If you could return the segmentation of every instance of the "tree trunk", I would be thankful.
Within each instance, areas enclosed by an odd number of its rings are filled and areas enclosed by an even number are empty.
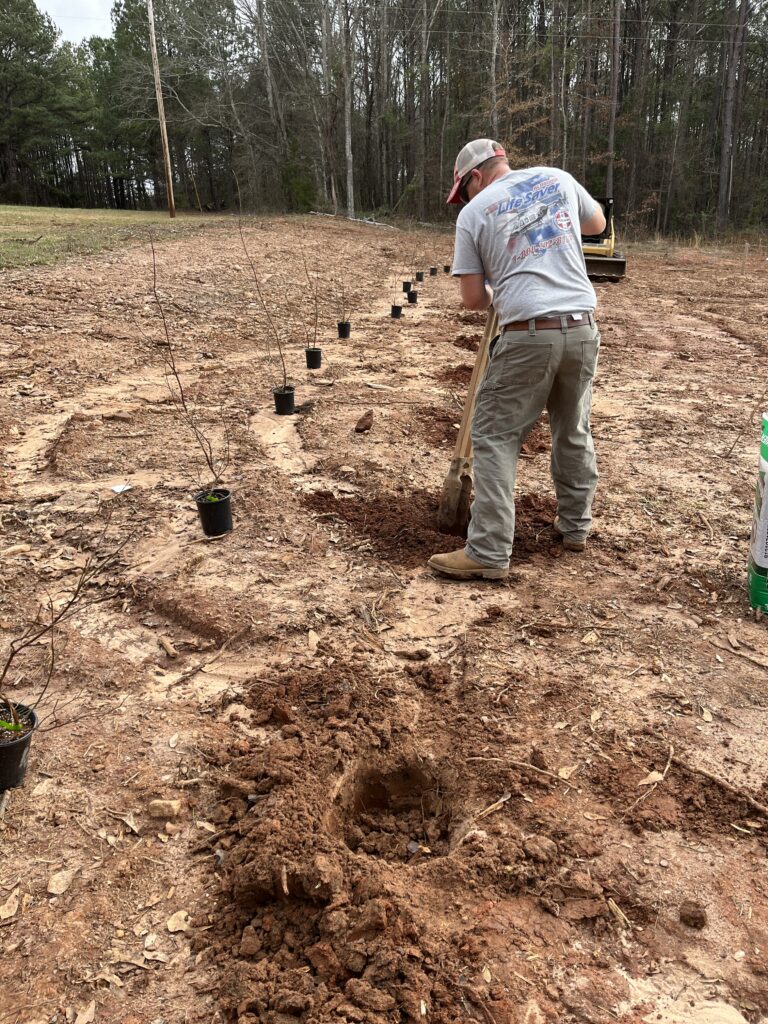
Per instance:
[[[490,65],[490,75],[491,133],[494,140],[498,141],[499,133],[498,108],[497,85],[497,58],[499,35],[499,0],[493,0],[492,25]]]
[[[728,221],[730,204],[734,126],[734,113],[736,93],[737,70],[741,60],[750,0],[732,0],[732,5],[730,9],[731,19],[726,59],[719,169],[718,197],[716,221],[717,232],[722,232]]]
[[[354,196],[354,174],[352,136],[352,122],[353,88],[352,77],[354,66],[354,53],[351,26],[351,18],[348,4],[345,0],[344,43],[343,63],[344,93],[345,156],[346,162],[347,214],[348,219],[354,219],[355,215]]]
[[[607,150],[606,183],[606,196],[611,199],[614,194],[615,135],[618,105],[620,55],[621,0],[613,0],[614,8],[612,42],[611,77],[611,91]]]

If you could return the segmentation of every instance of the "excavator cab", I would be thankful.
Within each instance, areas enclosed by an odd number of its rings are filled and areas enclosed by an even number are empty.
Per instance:
[[[587,272],[590,278],[605,278],[616,282],[626,274],[626,259],[623,254],[616,250],[614,224],[614,200],[610,198],[597,199],[603,208],[606,220],[606,228],[598,235],[582,236],[582,249],[584,254]]]

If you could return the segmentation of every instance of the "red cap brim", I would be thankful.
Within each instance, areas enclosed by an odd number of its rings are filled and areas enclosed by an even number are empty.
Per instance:
[[[454,185],[447,198],[446,203],[452,205],[463,205],[463,201],[459,194],[461,190],[461,179],[454,184]]]

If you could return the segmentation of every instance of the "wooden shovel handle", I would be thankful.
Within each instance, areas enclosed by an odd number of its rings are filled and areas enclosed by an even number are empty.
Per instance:
[[[454,451],[454,458],[469,459],[472,450],[471,433],[471,425],[474,412],[476,394],[479,383],[487,367],[490,342],[496,336],[498,325],[498,318],[494,307],[489,307],[483,338],[477,353]]]

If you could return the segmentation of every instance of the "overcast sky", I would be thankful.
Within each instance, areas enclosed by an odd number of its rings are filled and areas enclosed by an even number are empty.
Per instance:
[[[93,35],[110,36],[112,32],[110,14],[113,0],[36,0],[38,8],[49,15],[62,33],[62,39],[77,43]]]

